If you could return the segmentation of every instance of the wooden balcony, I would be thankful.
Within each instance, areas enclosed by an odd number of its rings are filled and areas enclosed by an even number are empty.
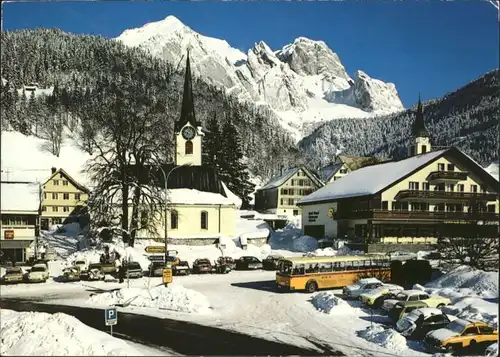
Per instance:
[[[426,179],[429,183],[433,184],[440,183],[444,183],[448,182],[451,183],[455,183],[459,181],[463,181],[467,179],[468,173],[468,172],[446,171],[433,171],[428,175]]]
[[[414,190],[401,190],[395,197],[395,199],[401,201],[409,200],[424,201],[436,201],[459,202],[484,201],[494,201],[497,199],[497,195],[493,193],[473,192],[458,192],[436,191]]]
[[[447,220],[456,221],[470,221],[474,220],[481,221],[493,221],[498,222],[499,218],[499,213],[481,212],[475,212],[471,213],[467,212],[455,212],[433,211],[394,211],[374,209],[373,210],[344,212],[337,212],[336,219],[387,219],[406,220],[410,219],[415,220],[443,221]]]

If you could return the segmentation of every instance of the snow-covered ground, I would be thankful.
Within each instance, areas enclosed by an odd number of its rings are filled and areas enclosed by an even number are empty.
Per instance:
[[[159,350],[113,337],[106,333],[87,326],[74,317],[61,313],[52,314],[37,312],[19,312],[4,309],[0,311],[0,333],[2,337],[0,347],[0,356],[19,356],[23,355],[40,356],[130,356],[173,355],[171,351]]]

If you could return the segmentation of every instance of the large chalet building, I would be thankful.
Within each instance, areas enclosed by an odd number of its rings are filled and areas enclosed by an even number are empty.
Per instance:
[[[499,182],[474,160],[455,147],[432,151],[429,135],[424,124],[422,106],[419,99],[414,125],[412,129],[413,137],[408,149],[409,157],[403,160],[382,163],[361,168],[331,183],[302,199],[298,204],[302,209],[302,224],[305,234],[319,238],[346,238],[359,245],[366,251],[370,251],[370,245],[377,245],[376,249],[388,249],[387,244],[406,244],[410,243],[424,245],[435,244],[439,237],[472,235],[480,237],[498,237],[499,201],[498,196]],[[380,248],[385,244],[386,248]]]

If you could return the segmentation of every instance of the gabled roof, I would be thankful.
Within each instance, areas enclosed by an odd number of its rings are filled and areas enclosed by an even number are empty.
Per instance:
[[[296,167],[288,169],[282,174],[273,178],[265,185],[258,190],[258,191],[271,189],[276,188],[282,185],[290,179],[294,175],[301,169],[306,175],[309,178],[317,185],[321,187],[323,185],[316,176],[311,173],[305,166]]]
[[[467,166],[475,168],[474,172],[478,175],[491,187],[498,191],[498,181],[487,172],[478,163],[455,147],[451,148],[435,151],[398,161],[383,163],[377,165],[367,166],[357,170],[331,183],[303,198],[297,203],[299,205],[333,201],[345,198],[374,195],[399,182],[430,163],[445,155],[452,155]]]
[[[1,205],[0,209],[4,214],[7,211],[32,211],[33,213],[37,213],[40,205],[39,186],[38,184],[30,183],[16,183],[2,182],[0,187]]]
[[[373,157],[352,156],[343,155],[339,155],[339,160],[347,165],[350,170],[354,171],[358,169],[364,164],[374,159]]]
[[[320,172],[320,179],[324,181],[325,182],[329,182],[333,176],[337,173],[344,164],[345,163],[333,163],[331,164],[323,167],[319,170]]]
[[[329,165],[325,166],[320,169],[320,179],[325,182],[329,182],[336,173],[345,165],[350,171],[354,171],[358,169],[374,159],[373,157],[367,157],[347,155],[338,155],[335,162],[330,163]]]
[[[46,180],[46,181],[42,183],[42,186],[46,184],[47,184],[47,182],[54,178],[57,174],[63,174],[68,181],[70,181],[75,187],[84,192],[87,193],[89,192],[88,188],[87,188],[79,183],[69,175],[66,171],[61,168],[57,170]]]

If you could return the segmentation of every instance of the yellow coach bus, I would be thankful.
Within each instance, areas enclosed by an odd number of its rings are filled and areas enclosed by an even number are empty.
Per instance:
[[[379,255],[361,255],[363,256],[295,257],[281,259],[278,263],[278,270],[276,274],[276,282],[278,290],[295,291],[300,290],[304,290],[311,293],[319,289],[340,288],[356,283],[360,278],[375,277],[383,281],[388,281],[391,277],[391,265],[389,259]]]

